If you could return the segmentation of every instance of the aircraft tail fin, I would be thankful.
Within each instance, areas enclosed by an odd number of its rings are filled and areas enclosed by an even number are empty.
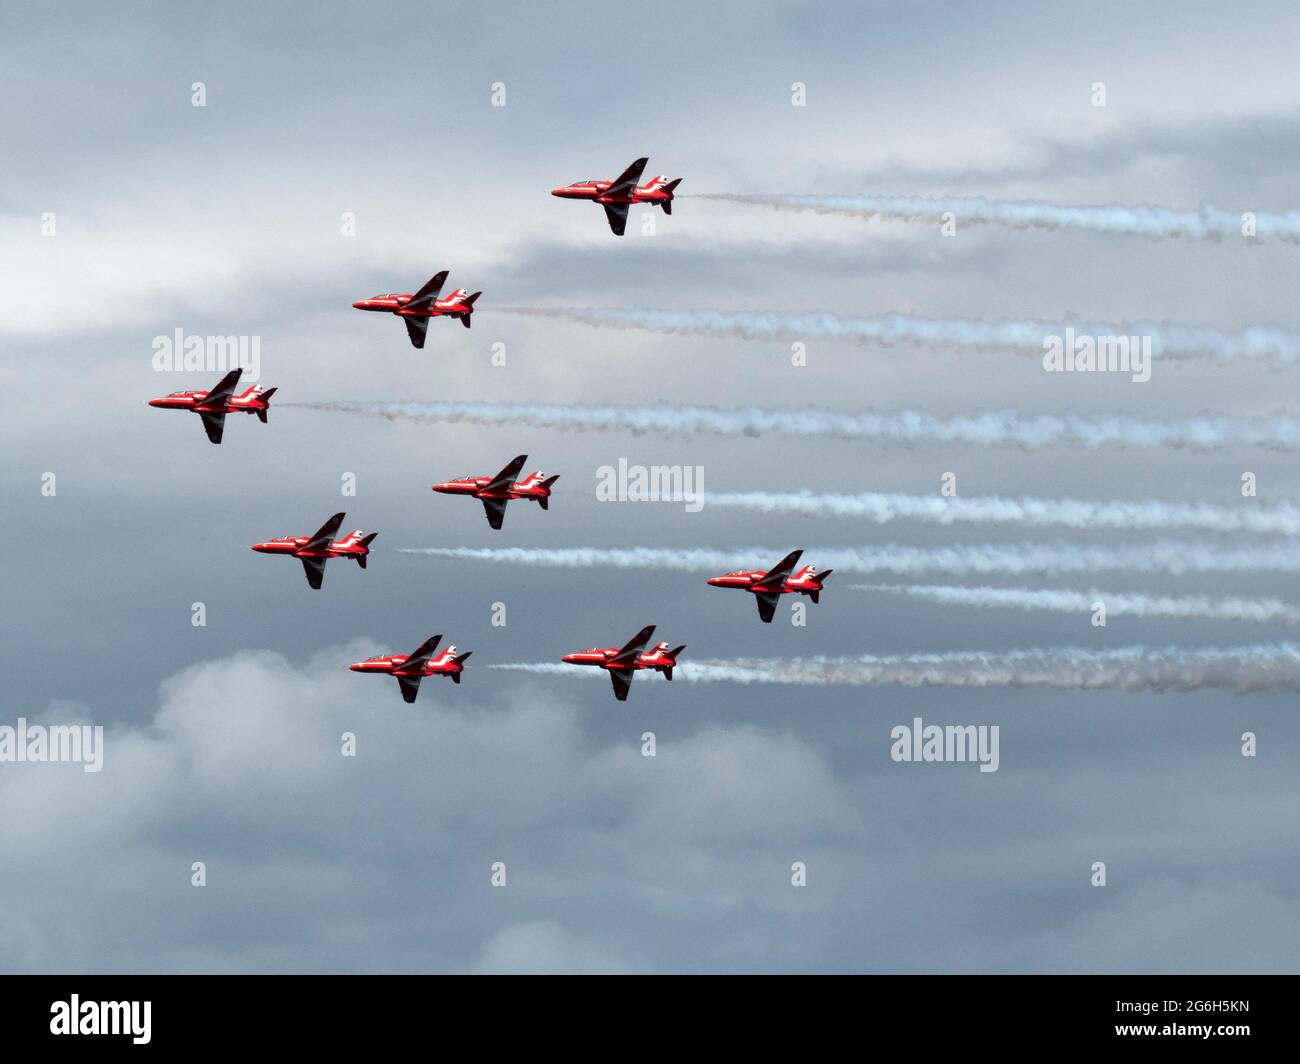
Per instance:
[[[808,594],[814,604],[819,603],[820,592],[824,585],[825,581],[831,574],[833,570],[828,569],[823,572],[816,574],[817,586]]]
[[[278,389],[274,387],[264,391],[259,395],[265,405],[256,410],[257,417],[261,423],[268,424],[268,411],[267,407],[271,398]]]
[[[476,300],[480,297],[483,292],[479,291],[466,296],[462,301],[463,305],[472,308]]]
[[[370,543],[375,539],[378,534],[376,531],[361,538],[358,544],[362,549],[362,552],[354,555],[360,568],[366,570]]]
[[[666,215],[672,215],[673,192],[680,183],[682,179],[678,178],[668,183],[660,189],[667,194],[667,198],[659,202]]]
[[[541,482],[540,487],[549,491],[554,483],[559,479],[559,474],[553,475],[545,479]]]
[[[665,652],[665,656],[669,659],[670,663],[663,671],[665,678],[670,682],[673,677],[673,669],[677,663],[676,659],[679,654],[685,650],[685,645],[683,644]]]

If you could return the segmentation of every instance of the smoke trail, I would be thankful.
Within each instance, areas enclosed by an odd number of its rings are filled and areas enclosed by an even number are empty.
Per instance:
[[[806,340],[810,338],[832,338],[885,345],[912,344],[979,350],[1009,350],[1043,356],[1047,337],[1063,337],[1069,328],[1075,337],[1150,337],[1152,354],[1163,357],[1258,358],[1290,363],[1300,357],[1300,333],[1275,326],[1251,326],[1233,333],[1209,327],[1145,321],[1126,323],[1053,322],[1038,320],[935,319],[896,313],[846,318],[827,312],[792,313],[636,308],[513,308],[498,308],[508,313],[569,320],[592,325],[656,332],[733,337],[762,340]]]
[[[1193,691],[1210,688],[1238,692],[1300,692],[1300,646],[1283,643],[1223,648],[1124,648],[1106,651],[1067,647],[990,652],[960,652],[844,658],[748,659],[684,662],[675,669],[676,678],[689,682],[763,683],[820,686],[845,685],[857,686],[874,685],[967,687],[1026,686],[1082,690],[1120,690],[1136,692]],[[563,672],[565,667],[546,663],[513,663],[492,667],[547,674]],[[566,672],[598,675],[600,670],[575,668]]]
[[[1052,526],[1084,529],[1099,528],[1142,530],[1189,528],[1205,531],[1300,534],[1300,507],[1284,504],[1256,508],[1249,506],[1238,508],[1199,503],[1092,501],[1074,499],[928,496],[888,493],[835,494],[748,492],[744,493],[706,493],[704,501],[708,506],[764,513],[861,518],[877,524],[910,519],[947,525],[956,523],[1019,524],[1035,527]]]
[[[1279,621],[1290,624],[1300,623],[1300,608],[1272,599],[1214,598],[1202,596],[1171,597],[1092,590],[1043,589],[916,585],[850,585],[850,589],[891,594],[903,594],[943,604],[981,608],[1011,608],[1085,614],[1092,612],[1095,603],[1104,603],[1108,615],[1116,615],[1245,621],[1260,623]]]
[[[1066,444],[1094,449],[1109,445],[1139,448],[1217,449],[1235,446],[1255,446],[1284,451],[1300,450],[1300,419],[1286,417],[1264,418],[1208,417],[1161,421],[1118,415],[1020,415],[1009,410],[943,417],[919,411],[842,413],[823,409],[742,408],[725,409],[708,406],[633,406],[460,402],[341,402],[281,403],[278,408],[292,407],[428,423],[517,424],[574,431],[625,431],[633,433],[706,434],[730,437],[780,435],[861,440],[906,446],[929,443],[1016,447],[1029,450]]]
[[[1156,572],[1175,574],[1222,572],[1229,573],[1300,572],[1300,550],[1290,543],[1242,547],[1203,542],[1163,540],[1151,543],[1097,546],[1063,542],[1037,541],[1008,544],[980,544],[922,548],[899,545],[805,549],[804,560],[820,567],[859,573],[886,572],[910,577],[938,573],[957,575],[990,575],[1076,574],[1102,570]],[[617,548],[476,548],[454,547],[396,548],[400,553],[551,568],[604,568],[716,573],[744,566],[772,565],[791,549],[789,544],[779,547],[741,547],[725,549]]]
[[[764,206],[776,209],[905,221],[940,221],[945,214],[953,214],[959,224],[991,224],[1017,229],[1073,229],[1112,234],[1203,240],[1244,239],[1242,213],[1226,211],[1205,203],[1197,210],[1125,205],[1094,205],[1072,206],[1040,201],[1006,201],[977,197],[859,196],[695,194],[697,198]],[[1291,243],[1300,242],[1300,211],[1254,212],[1255,239],[1271,239]]]

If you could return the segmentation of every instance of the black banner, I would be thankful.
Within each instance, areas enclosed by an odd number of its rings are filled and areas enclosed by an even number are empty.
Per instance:
[[[339,1050],[461,1045],[463,1050],[616,1048],[635,1045],[666,1052],[749,1045],[818,1051],[828,1037],[848,1037],[863,1048],[886,1041],[902,1050],[1018,1048],[1054,1050],[1162,1043],[1161,1050],[1206,1047],[1218,1053],[1285,1045],[1293,1031],[1294,977],[1228,976],[764,976],[616,977],[296,976],[95,976],[5,976],[0,991],[5,1046],[41,1050],[70,1046],[92,1051],[112,1045],[134,1051],[287,1047]]]

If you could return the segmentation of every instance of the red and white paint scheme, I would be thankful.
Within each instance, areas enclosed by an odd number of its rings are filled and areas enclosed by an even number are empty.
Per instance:
[[[455,645],[450,645],[434,659],[433,655],[442,636],[438,634],[431,637],[410,655],[390,655],[373,657],[349,666],[350,670],[356,672],[388,674],[397,677],[404,700],[408,703],[415,702],[422,677],[436,675],[449,676],[455,684],[460,684],[464,663],[473,652],[458,653]]]
[[[502,527],[507,503],[514,499],[535,500],[543,510],[548,509],[552,486],[560,477],[555,475],[548,477],[540,470],[529,474],[520,481],[515,480],[527,459],[527,455],[519,455],[494,477],[482,476],[466,476],[432,486],[431,490],[445,494],[469,495],[481,500],[491,529],[498,530]]]
[[[606,670],[610,676],[616,698],[620,701],[626,700],[634,673],[641,670],[659,671],[671,682],[677,657],[685,648],[684,644],[670,650],[666,642],[661,642],[648,652],[643,649],[656,628],[653,624],[645,627],[623,647],[595,648],[565,655],[562,661],[571,664],[597,666]]]
[[[660,206],[667,215],[671,215],[674,192],[682,179],[678,178],[670,181],[666,175],[656,176],[643,185],[637,185],[649,158],[644,157],[635,161],[618,177],[612,181],[589,179],[554,189],[550,194],[560,198],[588,200],[601,204],[605,210],[610,227],[615,235],[624,236],[629,206],[642,203]]]
[[[151,407],[192,411],[200,414],[207,437],[214,444],[221,444],[226,413],[238,412],[255,414],[262,423],[266,423],[270,400],[277,388],[263,389],[255,385],[238,395],[233,394],[243,372],[243,368],[236,368],[225,375],[211,391],[189,391],[177,392],[148,401]]]
[[[474,304],[482,292],[469,293],[463,289],[457,289],[444,299],[438,297],[449,272],[444,270],[435,275],[416,293],[394,293],[377,295],[351,304],[355,309],[395,314],[404,320],[412,346],[418,349],[423,346],[430,318],[444,316],[458,318],[465,328],[470,328]]]
[[[365,534],[362,530],[356,530],[339,540],[333,540],[346,514],[341,512],[334,515],[311,537],[286,536],[252,545],[251,550],[262,553],[291,555],[301,560],[310,588],[317,589],[321,588],[326,561],[330,558],[354,558],[362,569],[366,568],[370,545],[378,533]]]
[[[794,550],[767,572],[760,570],[741,570],[708,579],[709,586],[740,589],[754,593],[761,621],[771,623],[780,594],[794,593],[806,595],[816,604],[825,581],[833,571],[828,569],[819,574],[813,565],[807,566],[795,573],[791,573],[802,554],[802,550]]]

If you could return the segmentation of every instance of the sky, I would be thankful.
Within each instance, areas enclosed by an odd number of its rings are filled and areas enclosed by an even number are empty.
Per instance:
[[[1284,449],[993,445],[772,433],[725,435],[370,416],[327,405],[438,402],[741,408],[1184,419],[1289,417],[1296,370],[1280,359],[1159,351],[1147,384],[1120,374],[1046,373],[1038,353],[999,343],[885,342],[807,324],[898,315],[945,322],[1131,323],[1298,335],[1294,241],[1168,238],[1082,226],[984,224],[777,209],[724,196],[895,196],[1279,214],[1298,208],[1292,176],[1300,159],[1299,11],[1286,4],[672,3],[648,9],[509,4],[6,5],[0,16],[0,141],[8,148],[0,189],[1,490],[11,543],[1,559],[5,725],[87,723],[105,728],[103,767],[0,762],[0,971],[32,972],[1294,972],[1300,951],[1294,665],[1253,664],[1229,682],[1186,681],[1180,654],[1296,641],[1292,623],[1113,608],[1120,596],[1296,601],[1294,564],[1148,564],[1140,550],[1159,541],[1176,560],[1288,547],[1291,537],[1209,527],[898,520],[709,506],[708,493],[897,494],[918,499],[1020,497],[1275,510],[1300,496],[1293,455]],[[799,626],[786,600],[766,626],[744,595],[705,584],[724,568],[765,568],[796,547],[822,569],[835,553],[979,547],[1037,559],[1008,570],[838,570]],[[234,415],[214,448],[193,415],[148,408],[151,397],[212,386],[221,373],[157,371],[154,341],[178,331],[257,338],[262,386],[277,388],[266,425]],[[624,704],[597,673],[502,670],[625,641],[645,624],[686,649],[676,682],[638,678]],[[595,205],[552,199],[549,189],[592,176],[608,179],[645,154],[651,173],[683,178],[671,216],[637,206],[621,239]],[[443,268],[451,286],[481,292],[471,331],[436,319],[418,352],[398,322],[349,307],[376,292],[411,292]],[[1182,680],[1101,683],[1086,663],[1034,683],[977,681],[1016,651],[1099,653],[1134,647]],[[379,532],[367,570],[336,560],[313,592],[294,561],[251,553],[250,543],[313,530],[339,509],[350,527]],[[770,682],[787,665],[814,679],[828,659],[978,652],[962,683]],[[498,470],[517,454],[559,480],[549,510],[517,501],[494,533],[474,501],[432,494],[431,483]],[[894,761],[892,728],[923,722],[999,728],[999,767]],[[408,706],[391,679],[350,674],[345,665],[377,653],[408,653],[434,632],[472,654],[461,686],[431,677]],[[705,506],[596,499],[600,468],[620,463],[702,469]],[[987,608],[858,585],[1100,591],[1112,611]],[[560,563],[409,551],[499,548],[717,553],[726,565]],[[687,314],[690,327],[625,329],[580,320],[588,307]],[[771,665],[758,682],[691,680],[690,663]],[[699,325],[707,311],[778,322],[768,335]],[[1131,552],[1105,567],[1085,551]]]

